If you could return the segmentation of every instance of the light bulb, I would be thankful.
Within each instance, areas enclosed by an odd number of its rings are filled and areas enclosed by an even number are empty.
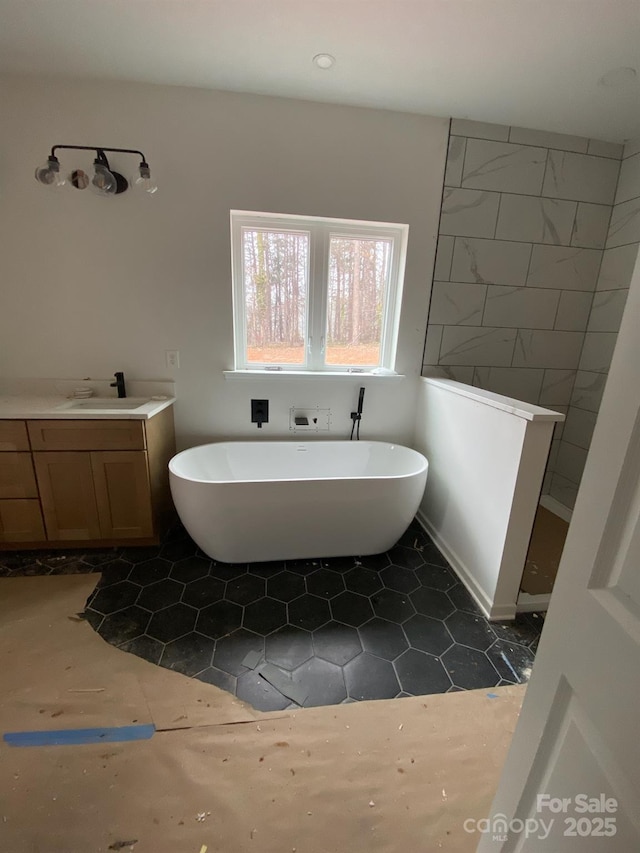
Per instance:
[[[91,180],[90,187],[94,192],[100,195],[107,195],[114,194],[116,190],[117,184],[116,178],[106,165],[97,158],[94,162],[94,174]]]
[[[35,177],[38,182],[50,189],[57,189],[64,186],[67,181],[60,171],[59,162],[55,156],[50,156],[45,165],[38,167],[35,171]]]
[[[148,164],[143,161],[140,165],[138,172],[132,179],[130,183],[132,188],[139,192],[145,192],[149,194],[155,193],[158,189],[157,185],[150,175],[150,170]]]

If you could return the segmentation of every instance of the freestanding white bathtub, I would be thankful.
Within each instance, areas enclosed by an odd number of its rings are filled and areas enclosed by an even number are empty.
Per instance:
[[[222,442],[193,447],[174,456],[169,463],[171,493],[180,518],[192,538],[207,555],[222,562],[253,562],[304,558],[375,554],[388,550],[401,537],[416,513],[425,488],[428,464],[424,455],[403,446],[374,441],[258,442]]]

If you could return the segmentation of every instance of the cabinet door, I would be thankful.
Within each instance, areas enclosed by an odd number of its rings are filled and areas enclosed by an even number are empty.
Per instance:
[[[0,454],[0,499],[11,498],[37,498],[38,494],[30,453],[26,452],[5,452]]]
[[[28,451],[30,448],[26,425],[25,421],[5,419],[0,421],[0,452],[9,451]]]
[[[39,542],[45,539],[45,533],[39,504],[38,500],[20,500],[0,500],[0,542]]]
[[[101,538],[101,533],[94,489],[90,454],[85,452],[38,452],[33,455],[48,540],[81,540]]]
[[[91,462],[102,538],[111,539],[147,538],[153,536],[153,525],[147,455],[145,451],[107,451],[91,453]]]

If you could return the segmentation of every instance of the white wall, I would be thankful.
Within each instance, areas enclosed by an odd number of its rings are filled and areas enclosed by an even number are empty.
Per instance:
[[[367,386],[362,437],[410,441],[424,339],[447,140],[447,119],[177,87],[54,80],[0,76],[0,272],[0,377],[106,377],[121,369],[131,378],[176,378],[177,390],[176,422],[181,447],[227,436],[275,437],[288,434],[288,410],[291,405],[331,406],[333,414],[332,438],[347,435],[359,384]],[[359,379],[290,381],[281,377],[252,382],[225,382],[221,371],[233,367],[229,230],[231,208],[409,223],[410,231],[397,369],[409,377],[401,383]],[[56,195],[37,185],[32,174],[55,143],[137,148],[144,151],[161,188],[153,198],[135,198],[130,192],[108,200],[68,188]],[[259,433],[249,422],[249,398],[269,397],[272,422]],[[60,152],[62,169],[90,164],[90,158]],[[135,158],[113,155],[112,166],[128,175],[137,164]],[[172,373],[165,367],[165,349],[180,350],[181,368]]]
[[[429,474],[418,517],[488,617],[501,620],[514,618],[523,569],[555,422],[564,418],[561,414],[450,380],[425,378],[420,382],[414,446],[429,458]]]

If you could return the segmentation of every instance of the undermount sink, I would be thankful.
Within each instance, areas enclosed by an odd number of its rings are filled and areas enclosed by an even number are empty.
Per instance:
[[[85,398],[87,399],[73,400],[56,407],[58,409],[107,410],[134,410],[150,402],[148,398]]]

